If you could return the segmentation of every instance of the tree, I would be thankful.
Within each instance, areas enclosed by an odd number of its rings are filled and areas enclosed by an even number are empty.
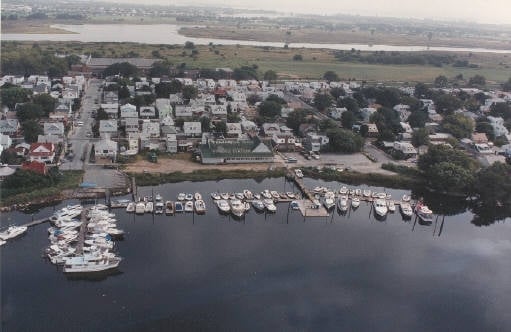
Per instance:
[[[45,117],[48,117],[50,112],[54,112],[53,111],[55,107],[55,99],[48,94],[37,94],[39,95],[35,95],[32,99],[33,103],[40,105],[42,109],[42,111]]]
[[[136,76],[138,73],[138,68],[134,65],[131,64],[127,62],[122,62],[120,63],[115,63],[111,65],[104,69],[103,74],[105,76],[109,76],[120,75],[125,77]]]
[[[419,111],[421,110],[412,112],[408,118],[408,121],[411,127],[416,128],[423,128],[428,120],[429,119],[428,114],[426,111]]]
[[[44,115],[43,109],[42,109],[41,105],[32,103],[26,103],[19,106],[16,113],[18,118],[20,121],[22,123],[29,120],[37,120],[41,119]]]
[[[19,164],[19,158],[15,150],[13,149],[6,149],[4,150],[3,150],[0,156],[0,160],[3,164],[7,164],[14,165]]]
[[[308,115],[307,111],[301,109],[297,109],[292,112],[289,113],[286,122],[287,127],[291,128],[297,136],[299,133],[299,128],[301,124],[306,123],[306,119]]]
[[[378,129],[379,133],[379,140],[387,141],[391,141],[395,140],[395,134],[399,133],[403,130],[400,124],[400,119],[399,115],[395,110],[391,108],[381,107],[378,111],[372,114],[370,118],[370,123],[375,123]]]
[[[281,114],[281,108],[282,108],[281,104],[274,101],[270,101],[266,100],[259,105],[259,115],[266,118],[270,118],[273,119]]]
[[[206,116],[202,116],[200,119],[201,127],[203,133],[205,132],[209,132],[210,130],[210,122],[211,124],[210,118]]]
[[[154,62],[150,69],[148,73],[150,77],[159,77],[167,75],[169,75],[170,71],[171,63],[167,61],[156,61],[158,62]]]
[[[119,89],[118,95],[119,99],[126,99],[131,97],[131,94],[128,88],[129,87],[122,85]]]
[[[400,103],[400,99],[401,99],[399,90],[398,90],[394,88],[381,88],[383,89],[378,89],[376,95],[376,102],[382,106],[391,108]]]
[[[467,169],[473,171],[476,169],[476,162],[461,151],[454,149],[449,146],[445,145],[433,145],[429,147],[429,148],[427,153],[420,156],[418,162],[418,168],[426,173],[430,170],[433,165],[443,162],[447,162],[452,163],[462,168]]]
[[[414,93],[415,97],[419,99],[427,99],[431,98],[433,93],[432,92],[424,83],[419,83],[415,86]]]
[[[329,94],[321,93],[316,93],[314,97],[314,103],[315,107],[319,110],[322,111],[331,106],[332,100],[330,95]]]
[[[104,109],[100,108],[101,109],[98,109],[96,117],[96,121],[105,120],[107,120],[109,118],[108,114]]]
[[[477,74],[476,75],[470,78],[468,83],[470,87],[471,86],[476,87],[481,87],[486,85],[486,80],[484,76]]]
[[[336,122],[331,119],[324,119],[320,121],[319,126],[320,131],[326,131],[333,128],[338,128],[338,126]]]
[[[436,77],[434,83],[435,87],[439,88],[443,88],[447,87],[447,86],[449,82],[447,77],[443,75],[440,75]]]
[[[232,74],[232,78],[236,80],[246,80],[253,79],[257,80],[258,78],[258,74],[256,65],[251,65],[253,66],[242,66],[238,68],[235,68]]]
[[[359,105],[357,101],[353,98],[349,97],[344,97],[346,98],[339,99],[337,103],[337,106],[340,107],[344,107],[349,111],[353,112],[355,114],[359,112]]]
[[[323,75],[323,79],[324,79],[329,82],[335,81],[333,82],[335,82],[340,80],[338,75],[333,71],[329,70],[330,71],[326,71]]]
[[[276,72],[272,70],[269,70],[264,73],[264,80],[266,80],[270,82],[271,83],[272,81],[276,81],[278,76]]]
[[[502,86],[503,91],[510,92],[511,90],[511,77],[510,77],[507,82],[503,83]]]
[[[288,103],[282,98],[275,94],[270,94],[266,99],[266,101],[273,101],[282,105],[284,105]]]
[[[418,130],[413,131],[412,136],[412,144],[416,147],[418,147],[422,145],[428,145],[429,143],[429,133],[427,129],[423,128],[419,128]]]
[[[24,122],[23,121],[23,126],[24,138],[27,143],[32,143],[37,142],[38,138],[38,135],[42,135],[43,133],[43,129],[36,120],[31,119]]]
[[[251,94],[247,96],[247,101],[249,105],[253,105],[262,100],[260,96],[257,94]]]
[[[511,107],[506,103],[494,103],[490,108],[490,114],[493,116],[498,117],[502,117],[503,119],[507,119],[511,118]]]
[[[185,85],[182,90],[183,98],[186,100],[195,99],[197,96],[198,95],[198,91],[196,87],[192,85]]]
[[[443,192],[451,192],[467,194],[471,192],[475,177],[473,172],[460,166],[450,162],[441,162],[432,166],[428,171],[426,175],[429,185],[434,189]]]
[[[472,119],[465,116],[461,114],[455,114],[447,116],[443,119],[442,125],[445,131],[451,134],[458,139],[470,137],[474,129],[474,123]]]
[[[301,61],[303,60],[303,56],[300,54],[295,54],[293,57],[293,61]]]
[[[346,94],[346,93],[343,88],[337,87],[333,87],[335,88],[331,88],[330,91],[331,96],[336,100],[338,100],[340,96],[345,96]]]
[[[489,122],[487,118],[484,117],[482,118],[477,119],[475,127],[475,131],[481,133],[485,133],[487,137],[492,142],[495,138],[493,127]]]
[[[511,166],[498,162],[490,166],[481,170],[477,174],[475,182],[476,194],[481,203],[493,209],[498,205],[511,207]]]
[[[194,49],[195,47],[194,43],[190,41],[186,41],[184,45],[184,48],[187,49]]]
[[[15,105],[18,103],[22,103],[28,101],[29,91],[20,87],[9,87],[7,88],[0,88],[0,98],[2,105],[9,107],[10,109],[14,109]]]
[[[225,121],[217,121],[219,122],[215,122],[215,132],[225,134],[227,133],[227,125]]]
[[[449,94],[442,94],[435,100],[436,110],[439,114],[447,115],[451,114],[462,106],[462,102],[456,97]]]
[[[327,131],[327,135],[329,139],[329,150],[335,152],[348,153],[352,153],[359,152],[362,148],[364,144],[364,139],[359,135],[352,132],[348,130],[337,128],[332,128]]]

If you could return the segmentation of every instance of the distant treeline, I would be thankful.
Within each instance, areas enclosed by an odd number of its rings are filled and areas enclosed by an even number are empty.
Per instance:
[[[346,51],[342,50],[334,51],[334,55],[337,60],[345,62],[360,62],[372,64],[403,65],[430,65],[438,67],[442,67],[444,65],[452,65],[456,67],[467,67],[476,68],[478,65],[471,64],[466,60],[456,60],[455,56],[451,55],[427,54],[421,54],[393,52],[377,51],[370,54],[366,54],[362,53],[358,50],[353,49],[350,51]]]

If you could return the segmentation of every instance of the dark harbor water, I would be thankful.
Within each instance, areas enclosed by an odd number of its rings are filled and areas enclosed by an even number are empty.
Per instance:
[[[175,199],[178,192],[201,192],[206,199],[208,210],[207,215],[184,214],[172,217],[127,214],[123,209],[112,210],[117,214],[119,226],[127,232],[124,241],[117,242],[116,249],[124,259],[117,273],[89,278],[70,279],[40,255],[48,244],[46,223],[29,229],[27,234],[1,247],[1,314],[3,331],[125,331],[216,330],[407,331],[511,331],[511,262],[511,219],[486,226],[475,226],[470,211],[447,216],[429,225],[403,221],[398,210],[380,222],[370,215],[370,206],[363,202],[358,209],[344,216],[336,213],[329,217],[304,220],[299,212],[288,210],[288,203],[279,204],[275,215],[256,214],[252,209],[242,222],[219,214],[208,194],[213,191],[241,191],[244,187],[256,192],[267,188],[282,191],[293,190],[292,185],[281,179],[268,179],[261,182],[249,180],[224,180],[217,182],[187,182],[138,189],[141,196],[159,192],[166,199]],[[2,215],[1,225],[28,222],[32,216],[16,212]],[[34,218],[51,214],[54,208],[49,207],[34,214]],[[405,191],[387,190],[397,200]],[[325,183],[306,179],[309,186]],[[329,187],[339,189],[342,184],[326,183]]]

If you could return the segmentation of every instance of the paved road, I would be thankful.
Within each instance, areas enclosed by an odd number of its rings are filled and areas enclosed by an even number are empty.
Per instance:
[[[68,135],[67,142],[71,144],[70,149],[74,152],[74,156],[72,160],[66,160],[61,164],[60,169],[65,170],[79,170],[84,169],[84,164],[81,159],[84,154],[88,155],[94,139],[87,137],[87,133],[91,132],[92,122],[93,124],[92,112],[98,109],[100,101],[102,80],[90,79],[82,100],[82,106],[76,117],[76,121],[82,121],[84,126],[74,126]]]

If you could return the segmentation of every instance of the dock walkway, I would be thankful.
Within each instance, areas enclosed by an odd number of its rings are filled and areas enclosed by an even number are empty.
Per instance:
[[[76,247],[76,251],[77,255],[81,255],[83,254],[83,250],[85,238],[85,234],[87,233],[87,223],[88,225],[87,215],[89,210],[87,209],[83,209],[81,215],[81,220],[82,224],[81,224],[78,236],[78,241]]]

